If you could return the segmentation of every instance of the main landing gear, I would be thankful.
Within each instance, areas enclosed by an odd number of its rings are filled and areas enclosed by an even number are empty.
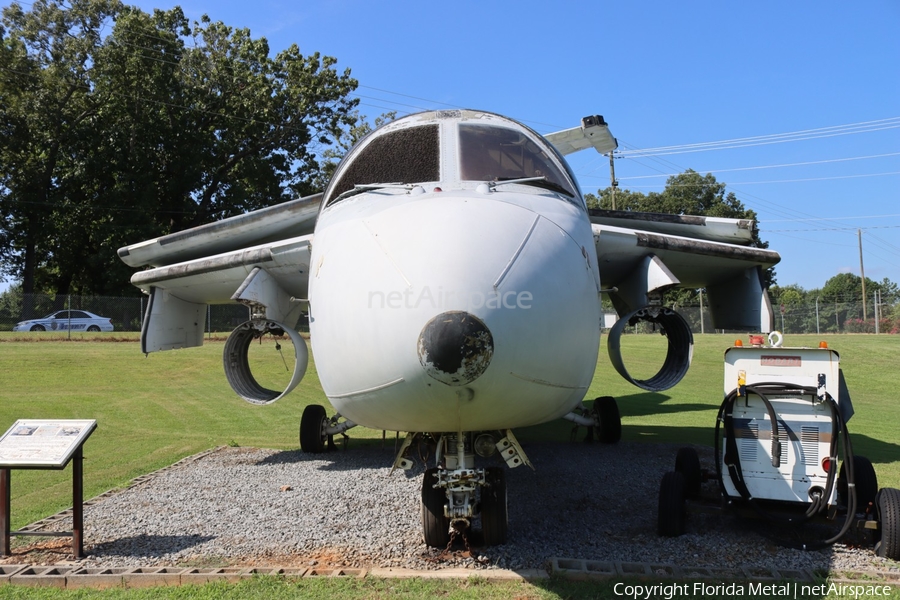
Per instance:
[[[306,407],[302,415],[299,431],[300,447],[303,452],[317,454],[334,448],[333,436],[340,434],[346,439],[346,431],[356,426],[355,422],[343,419],[339,413],[330,418],[327,417],[325,407],[313,404]]]
[[[588,427],[588,433],[585,441],[591,441],[595,439],[602,443],[610,444],[620,442],[622,431],[620,414],[615,398],[608,396],[595,398],[593,406],[589,409],[585,407],[577,411],[568,413],[562,418],[574,422],[576,425],[573,431],[573,440],[579,426]]]

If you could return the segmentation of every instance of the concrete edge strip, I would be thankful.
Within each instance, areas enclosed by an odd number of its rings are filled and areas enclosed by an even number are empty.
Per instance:
[[[185,568],[181,567],[111,568],[64,565],[41,566],[21,565],[0,565],[0,584],[53,587],[70,589],[85,588],[131,588],[197,585],[213,582],[235,582],[256,576],[279,576],[291,578],[335,577],[399,579],[417,578],[428,579],[456,579],[479,578],[490,582],[513,581],[534,581],[548,578],[552,574],[574,580],[604,580],[618,578],[649,578],[683,580],[750,581],[764,584],[793,581],[815,584],[817,577],[810,570],[768,569],[753,567],[726,568],[710,567],[681,567],[676,565],[641,562],[614,562],[579,559],[552,558],[550,572],[542,569],[510,570],[488,570],[457,568],[428,571],[397,568],[288,568],[264,567]],[[900,586],[900,572],[888,571],[863,572],[837,572],[828,580],[835,583]]]

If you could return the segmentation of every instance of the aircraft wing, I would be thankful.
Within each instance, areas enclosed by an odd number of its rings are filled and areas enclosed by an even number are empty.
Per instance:
[[[597,209],[589,209],[590,219],[592,223],[623,228],[633,228],[645,231],[695,238],[703,240],[748,245],[752,243],[755,226],[755,221],[748,219],[738,219],[630,211],[620,211]]]
[[[142,329],[142,352],[149,352],[202,345],[207,304],[239,302],[265,310],[265,319],[293,328],[306,305],[312,235],[306,235],[140,271],[132,276],[131,282],[149,294],[150,298]]]
[[[720,230],[704,239],[696,229],[704,227],[697,222],[678,224],[676,219],[663,219],[663,226],[654,214],[641,222],[636,213],[630,220],[631,228],[592,222],[601,280],[620,316],[628,315],[651,304],[651,296],[675,287],[706,288],[714,328],[771,331],[774,315],[762,279],[762,270],[779,262],[780,256],[773,251],[714,239],[740,239],[747,227],[746,221],[730,219],[715,219],[715,225]]]
[[[169,265],[226,252],[312,233],[314,228],[323,194],[319,193],[179,232],[120,248],[117,254],[125,263],[132,267]]]

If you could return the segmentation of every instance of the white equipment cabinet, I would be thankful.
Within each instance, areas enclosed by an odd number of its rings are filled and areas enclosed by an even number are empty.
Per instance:
[[[748,347],[738,341],[724,352],[724,398],[715,423],[713,472],[702,469],[696,446],[679,449],[673,471],[666,472],[661,480],[658,509],[658,533],[663,536],[679,536],[687,530],[687,507],[735,510],[738,515],[773,521],[778,531],[792,531],[789,544],[808,550],[824,547],[841,539],[851,531],[868,531],[877,555],[900,561],[900,489],[889,488],[878,489],[876,472],[867,458],[854,454],[846,423],[854,413],[848,388],[842,374],[839,354],[823,343],[817,348],[781,347],[781,335],[773,331],[766,346],[762,335],[751,335]],[[824,539],[797,540],[809,537],[798,533],[810,521],[834,522],[838,531]],[[813,536],[822,530],[812,529]]]

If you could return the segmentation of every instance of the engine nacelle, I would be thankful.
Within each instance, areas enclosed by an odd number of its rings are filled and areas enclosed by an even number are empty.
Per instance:
[[[612,365],[623,378],[642,389],[655,392],[666,390],[677,384],[687,372],[692,358],[693,346],[693,336],[689,325],[678,313],[669,308],[648,306],[635,311],[619,319],[608,334],[608,351]],[[641,321],[651,322],[659,326],[662,334],[668,338],[668,348],[666,358],[660,370],[651,378],[644,380],[638,380],[632,377],[627,370],[622,359],[620,344],[620,337],[626,325],[633,325]]]
[[[225,374],[233,390],[245,400],[253,404],[268,404],[276,401],[292,391],[304,376],[308,365],[308,350],[305,342],[298,332],[280,323],[269,320],[252,320],[239,325],[229,336],[224,347],[223,358]],[[268,333],[286,334],[291,338],[295,352],[295,363],[292,378],[286,388],[282,392],[268,389],[259,384],[252,374],[248,359],[248,351],[251,342]]]

